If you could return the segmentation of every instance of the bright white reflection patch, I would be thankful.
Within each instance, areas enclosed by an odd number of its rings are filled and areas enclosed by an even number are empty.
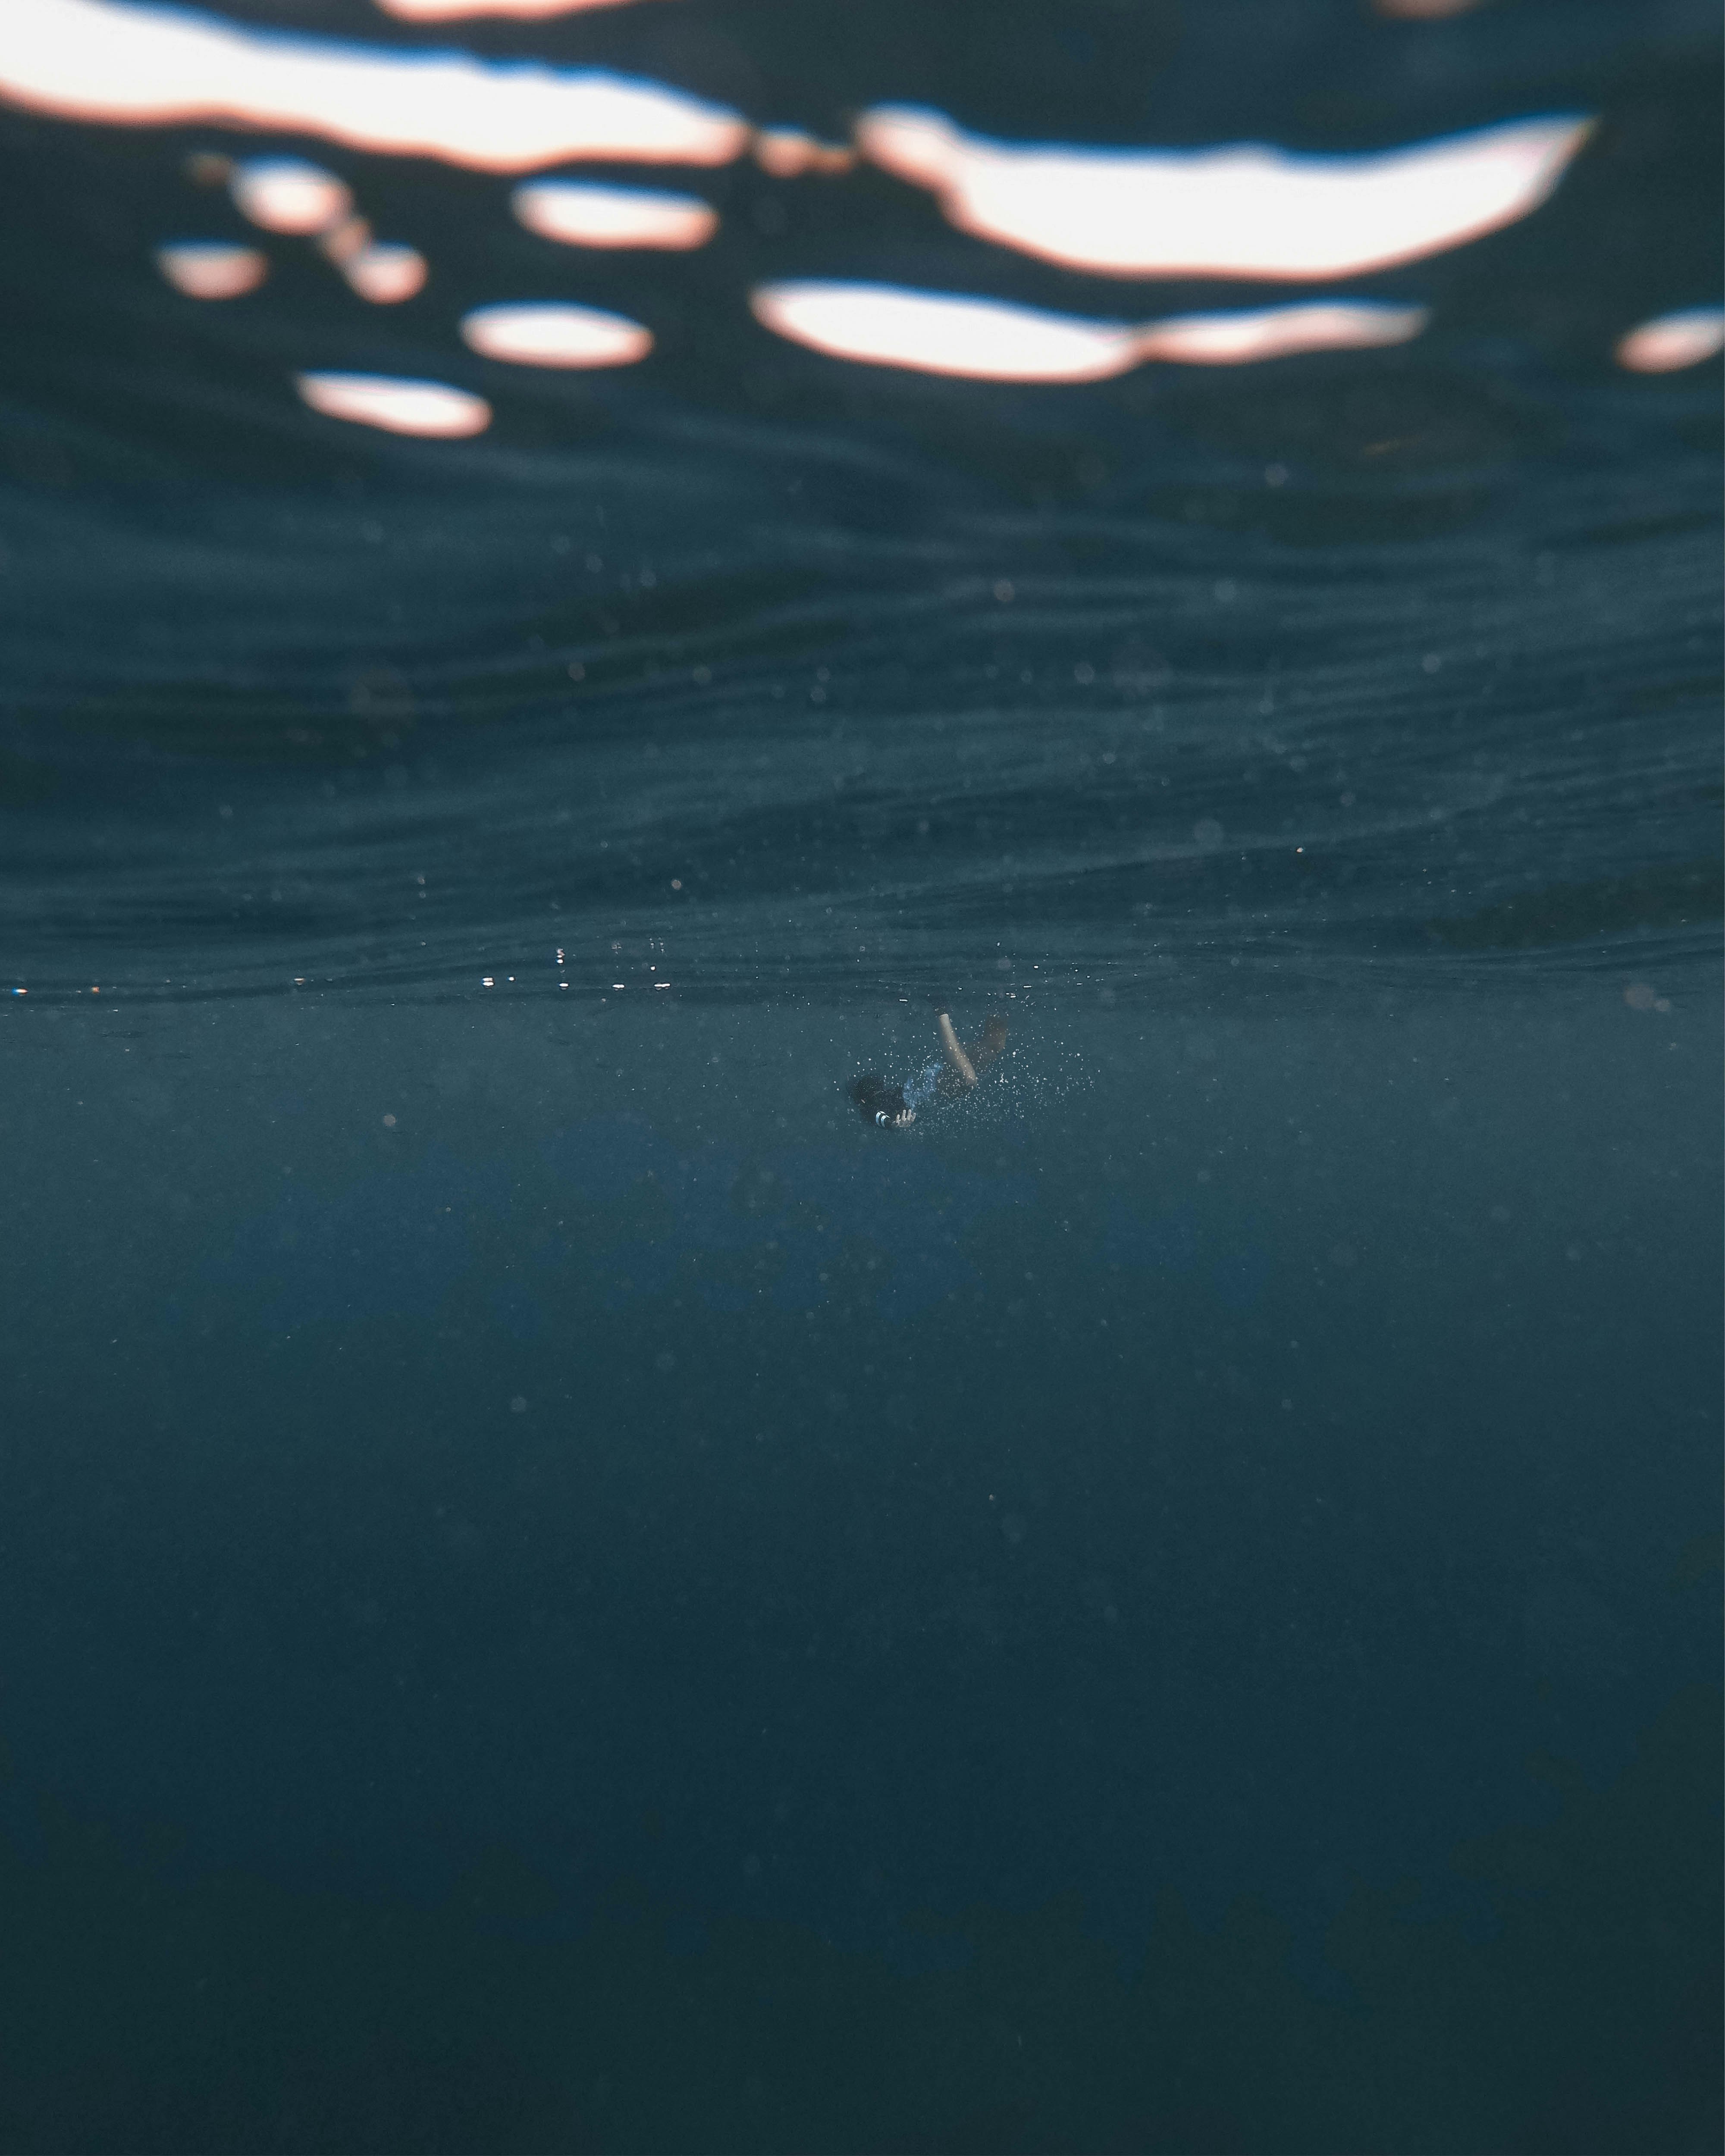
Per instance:
[[[376,305],[394,305],[413,297],[424,286],[429,273],[425,259],[413,247],[396,243],[370,243],[338,264],[352,289],[361,297]]]
[[[406,244],[376,242],[367,220],[352,216],[326,234],[320,243],[322,253],[336,266],[357,295],[376,305],[398,304],[415,295],[426,283],[429,267],[418,251]]]
[[[567,303],[496,305],[475,310],[463,317],[459,326],[462,337],[473,350],[491,358],[534,366],[569,368],[598,367],[628,364],[642,359],[653,349],[652,334],[643,326],[619,315]]]
[[[236,206],[249,222],[264,229],[284,234],[314,234],[328,231],[348,215],[353,204],[350,189],[337,177],[313,164],[295,159],[258,159],[235,165],[228,177],[229,192]]]
[[[1001,302],[904,290],[887,286],[811,281],[758,287],[751,296],[752,311],[765,327],[830,356],[980,380],[1070,382],[1101,379],[1123,372],[1137,363],[1139,331],[1131,325],[1085,321]]]
[[[1197,151],[1145,151],[1014,146],[966,135],[937,111],[886,106],[863,116],[858,145],[871,161],[937,195],[947,218],[960,228],[1064,264],[1119,275],[1184,275],[1298,280],[1351,275],[1404,263],[1481,236],[1526,215],[1550,196],[1592,125],[1575,116],[1524,121],[1412,147],[1369,155],[1300,156],[1255,145]]]
[[[155,259],[165,279],[184,295],[203,300],[222,300],[239,296],[257,288],[268,275],[268,259],[260,250],[227,243],[187,242],[167,245],[156,250]]]
[[[1676,372],[1702,362],[1725,351],[1725,309],[1698,308],[1676,312],[1650,321],[1627,333],[1618,343],[1615,354],[1620,364],[1632,371],[1648,372]]]
[[[1147,358],[1194,364],[1236,364],[1296,352],[1394,344],[1417,335],[1429,319],[1426,309],[1351,302],[1330,302],[1163,320],[1143,325],[1083,320],[998,301],[876,285],[809,281],[759,287],[752,296],[752,310],[767,328],[829,356],[973,379],[1055,382],[1101,380],[1124,372]]]
[[[699,197],[569,181],[542,181],[526,183],[514,190],[511,203],[519,223],[541,237],[564,244],[599,247],[685,249],[701,246],[718,228],[717,213]]]
[[[321,414],[398,434],[450,439],[468,437],[483,432],[491,422],[491,408],[484,398],[439,382],[359,374],[313,372],[295,376],[295,385],[304,402]]]
[[[143,126],[206,121],[314,134],[372,151],[430,156],[482,170],[519,172],[578,157],[714,164],[729,162],[747,148],[750,131],[738,116],[662,85],[598,71],[561,72],[535,64],[485,63],[459,53],[417,53],[239,28],[210,17],[109,0],[5,0],[5,38],[0,43],[0,98],[66,118]]]
[[[377,4],[388,14],[411,21],[442,21],[487,16],[540,18],[625,3],[627,0],[377,0]]]
[[[1306,303],[1266,309],[1171,318],[1146,326],[1138,346],[1141,358],[1204,365],[1241,364],[1317,351],[1379,347],[1402,343],[1421,333],[1430,321],[1430,311],[1421,306],[1337,301]]]

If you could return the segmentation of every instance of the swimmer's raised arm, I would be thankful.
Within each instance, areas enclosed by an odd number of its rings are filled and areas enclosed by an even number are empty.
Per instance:
[[[965,1088],[973,1087],[977,1082],[977,1073],[963,1045],[958,1041],[949,1013],[942,1009],[938,1014],[938,1025],[941,1044],[949,1067]]]
[[[968,1045],[958,1041],[948,1010],[936,1004],[942,1061],[931,1062],[902,1086],[889,1086],[876,1071],[854,1081],[849,1092],[864,1120],[882,1128],[904,1129],[915,1122],[919,1110],[937,1101],[955,1100],[977,1086],[979,1074],[1003,1052],[1009,1029],[998,1014],[988,1016],[981,1040]]]

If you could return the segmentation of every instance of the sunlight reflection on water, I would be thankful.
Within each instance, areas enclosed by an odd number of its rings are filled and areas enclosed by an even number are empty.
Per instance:
[[[1674,313],[1641,324],[1621,338],[1615,350],[1619,362],[1630,371],[1651,373],[1675,372],[1702,363],[1725,351],[1725,310],[1705,306]]]
[[[1150,359],[1209,366],[1246,363],[1299,352],[1373,347],[1404,342],[1419,334],[1430,318],[1426,309],[1364,302],[1328,302],[1170,319],[1140,326],[1090,321],[963,295],[906,291],[883,286],[810,281],[757,288],[750,302],[757,319],[780,335],[833,357],[971,378],[1002,381],[1078,382],[1106,379]]]
[[[523,172],[574,157],[711,164],[732,161],[747,146],[748,127],[737,115],[670,88],[598,70],[557,71],[535,64],[495,65],[458,52],[412,53],[281,33],[249,32],[211,18],[105,0],[13,0],[8,40],[0,52],[0,95],[28,108],[70,119],[141,126],[203,121],[317,134],[368,151],[431,157],[490,172]]]
[[[463,318],[460,326],[463,339],[473,350],[487,357],[531,366],[578,368],[624,365],[642,359],[652,350],[652,334],[640,324],[604,311],[564,304],[497,305],[473,311]]]
[[[842,177],[863,157],[935,198],[949,223],[975,238],[1070,269],[1111,277],[1248,279],[1281,283],[1355,277],[1458,248],[1531,215],[1551,197],[1594,131],[1593,120],[1575,113],[1529,116],[1382,151],[1310,155],[1254,141],[1180,149],[1000,141],[968,131],[934,108],[883,103],[862,112],[852,145],[826,143],[798,126],[762,123],[665,84],[614,74],[242,28],[220,18],[109,0],[13,0],[13,36],[0,51],[0,99],[59,117],[146,127],[195,121],[315,135],[367,151],[433,157],[485,172],[522,172],[578,158],[711,167],[745,155],[776,180]],[[1334,295],[1302,305],[1102,319],[993,295],[815,275],[761,282],[747,302],[762,327],[831,357],[981,381],[1080,384],[1118,376],[1146,362],[1214,367],[1404,343],[1428,327],[1432,311],[1410,300]],[[393,306],[422,292],[434,267],[418,247],[375,234],[347,178],[300,157],[228,158],[206,151],[193,177],[225,185],[239,214],[265,233],[311,239],[360,300]],[[516,222],[542,240],[578,249],[682,252],[703,247],[720,229],[715,205],[689,193],[556,177],[524,182],[510,198]],[[639,362],[655,348],[652,333],[629,315],[562,298],[526,300],[468,294],[460,336],[484,357],[532,367],[606,367]],[[164,238],[153,254],[162,276],[187,298],[239,299],[264,282],[267,255],[190,234]],[[1716,355],[1725,339],[1717,309],[1696,308],[1647,321],[1617,337],[1615,360],[1631,372],[1674,372]],[[478,433],[484,401],[439,385],[441,400],[319,391],[318,409],[398,432]],[[490,15],[531,21],[607,0],[388,0],[388,12],[413,23]],[[397,380],[341,372],[304,381]]]
[[[1118,275],[1204,275],[1297,280],[1353,275],[1411,261],[1491,232],[1529,213],[1548,198],[1589,133],[1591,122],[1575,116],[1532,119],[1379,154],[1304,157],[1251,144],[1196,151],[1126,151],[1004,144],[968,135],[938,112],[885,106],[863,116],[857,137],[865,156],[900,177],[934,191],[948,219],[962,229],[1070,266]]]
[[[223,300],[239,296],[256,289],[268,275],[268,258],[258,249],[227,243],[189,241],[167,244],[156,250],[156,259],[166,279],[185,296],[204,300]]]
[[[307,372],[296,377],[296,387],[306,404],[324,416],[357,422],[393,433],[448,439],[465,438],[483,432],[490,424],[492,411],[485,399],[449,385],[431,382],[332,372]]]
[[[717,213],[702,199],[687,195],[569,181],[546,181],[523,184],[511,196],[511,207],[519,223],[540,237],[566,244],[605,248],[641,247],[670,249],[691,249],[705,244],[718,228]]]

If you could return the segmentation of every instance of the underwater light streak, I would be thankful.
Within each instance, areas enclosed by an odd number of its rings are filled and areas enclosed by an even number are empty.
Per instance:
[[[631,364],[645,357],[654,347],[651,332],[639,322],[608,311],[563,303],[495,304],[470,311],[459,322],[460,335],[471,349],[486,357],[518,364],[561,368],[591,368]]]
[[[552,180],[525,183],[513,192],[511,206],[519,223],[539,236],[560,244],[594,247],[687,249],[703,245],[718,228],[719,218],[711,205],[698,197],[584,182]]]
[[[491,424],[491,407],[481,398],[440,382],[341,372],[307,372],[295,376],[295,386],[304,403],[322,415],[402,434],[443,439],[463,439],[481,433]]]
[[[1572,116],[1526,120],[1384,153],[1311,156],[1255,145],[1175,151],[1012,145],[968,135],[939,112],[916,107],[880,107],[862,116],[856,137],[863,155],[899,177],[935,193],[948,221],[962,230],[1070,267],[1116,275],[1189,275],[1298,280],[1360,274],[1404,264],[1483,236],[1527,215],[1549,198],[1591,130],[1591,121]]]
[[[1240,365],[1300,352],[1383,346],[1405,341],[1426,327],[1429,310],[1368,302],[1330,301],[1167,319],[1141,325],[1086,320],[991,300],[879,285],[809,280],[757,287],[750,300],[756,318],[776,333],[833,357],[973,379],[1028,382],[1076,382],[1108,379],[1151,359],[1196,365]]]
[[[721,165],[747,149],[751,130],[737,114],[662,85],[598,70],[558,71],[536,64],[490,64],[459,53],[418,54],[239,27],[189,12],[124,4],[122,0],[8,0],[5,40],[0,46],[0,100],[66,119],[139,126],[203,122],[317,135],[363,151],[424,156],[485,172],[524,172],[575,157]]]

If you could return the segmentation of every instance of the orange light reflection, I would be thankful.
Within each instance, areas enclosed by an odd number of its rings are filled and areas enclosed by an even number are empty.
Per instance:
[[[1709,307],[1682,311],[1651,320],[1628,332],[1617,344],[1615,353],[1619,364],[1631,371],[1651,373],[1681,371],[1714,357],[1725,349],[1725,309]]]
[[[757,131],[752,149],[757,163],[776,177],[791,178],[813,172],[830,174],[854,170],[858,162],[857,151],[845,146],[829,144],[801,130],[787,126],[771,126]]]
[[[1174,318],[1147,326],[1138,345],[1140,357],[1198,365],[1243,364],[1318,351],[1384,347],[1410,341],[1428,326],[1430,311],[1422,306],[1348,301],[1327,301]]]
[[[416,295],[425,285],[429,270],[424,258],[415,249],[403,244],[372,242],[365,245],[337,264],[356,295],[374,305],[398,305]]]
[[[164,278],[183,295],[200,300],[223,300],[240,296],[259,287],[268,275],[268,258],[259,249],[226,243],[187,242],[167,244],[156,250],[154,258]]]

